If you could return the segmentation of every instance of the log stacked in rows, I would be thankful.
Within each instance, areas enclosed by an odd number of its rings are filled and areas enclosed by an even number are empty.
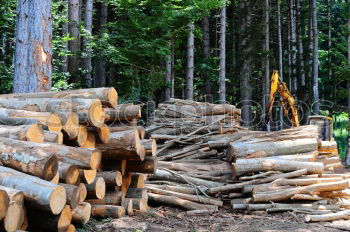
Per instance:
[[[218,131],[211,130],[212,124],[198,126],[195,122],[202,120],[197,111],[186,110],[182,112],[175,107],[177,102],[185,103],[183,101],[172,99],[169,104],[161,105],[159,111],[156,115],[152,133],[152,138],[156,139],[160,148],[158,167],[157,172],[149,177],[146,185],[149,192],[150,201],[157,204],[166,204],[184,208],[192,215],[207,214],[211,211],[216,210],[226,202],[230,202],[234,210],[263,210],[268,212],[289,211],[307,214],[306,221],[333,220],[337,218],[349,218],[349,212],[344,210],[349,208],[349,175],[345,173],[338,155],[337,146],[334,141],[321,141],[318,128],[312,125],[289,129],[276,132],[256,131],[247,131],[235,124],[223,134]],[[179,123],[178,115],[187,117],[196,114],[192,129],[190,125],[184,124],[184,128]],[[212,120],[221,125],[227,122]],[[167,117],[158,118],[163,112]],[[191,107],[197,103],[190,102]],[[209,112],[203,108],[201,112]],[[231,108],[238,112],[232,105]],[[162,128],[157,130],[157,126]]]
[[[153,173],[157,163],[155,158],[157,147],[155,141],[151,139],[144,139],[144,128],[136,126],[134,121],[141,117],[141,110],[139,105],[118,105],[118,95],[114,88],[89,89],[57,92],[0,95],[0,223],[4,230],[9,231],[23,230],[64,231],[74,231],[75,227],[87,223],[91,217],[100,218],[116,218],[139,211],[143,212],[147,210],[147,191],[144,186],[146,177],[145,173]]]

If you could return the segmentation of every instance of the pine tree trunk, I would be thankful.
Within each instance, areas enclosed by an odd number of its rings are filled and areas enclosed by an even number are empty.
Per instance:
[[[298,61],[299,69],[299,73],[300,85],[303,90],[306,84],[305,81],[304,57],[304,50],[302,36],[302,25],[301,23],[303,19],[301,13],[302,9],[300,0],[296,0],[297,18],[297,35],[298,51],[298,55],[299,63]]]
[[[297,62],[297,49],[296,44],[297,46],[296,35],[296,17],[295,6],[295,2],[294,0],[290,0],[290,13],[291,33],[291,58],[291,78],[292,84],[290,87],[293,93],[295,93],[297,90],[297,66],[296,68]]]
[[[71,54],[68,58],[68,71],[71,75],[70,82],[73,83],[77,82],[77,78],[79,66],[78,53],[80,50],[80,20],[79,13],[80,7],[79,0],[69,0],[68,13],[68,29],[69,35],[73,39],[68,41],[68,49]]]
[[[210,24],[209,20],[209,16],[205,16],[203,19],[202,24],[202,30],[203,36],[202,41],[202,51],[203,57],[206,63],[208,63],[210,58],[210,32],[209,28]],[[206,96],[206,100],[210,98],[211,98],[211,83],[210,78],[208,74],[207,70],[204,70],[202,74],[203,79],[204,83],[205,94]]]
[[[312,9],[313,27],[313,40],[314,38],[313,47],[313,96],[313,113],[315,114],[319,114],[319,95],[318,76],[318,71],[319,66],[318,55],[318,32],[317,17],[317,13],[316,0],[311,0],[312,4]]]
[[[226,85],[225,81],[226,77],[226,0],[223,1],[224,6],[221,8],[220,23],[220,57],[219,86],[219,102],[222,104],[226,102]]]
[[[175,40],[174,35],[171,40],[171,46],[172,44],[171,49],[171,98],[174,98],[175,96],[175,67],[174,69],[175,65]]]
[[[270,33],[269,26],[270,22],[269,17],[269,0],[265,0],[264,17],[264,40],[263,45],[265,56],[263,64],[264,72],[263,86],[262,99],[263,113],[262,117],[265,117],[266,112],[267,100],[269,93],[270,67],[269,57],[270,47],[269,43],[270,41]]]
[[[186,94],[186,99],[191,100],[193,100],[193,89],[194,69],[194,25],[193,23],[189,23],[188,26],[189,32],[187,44],[187,71]]]
[[[171,83],[172,65],[171,54],[170,54],[166,56],[166,67],[165,84],[166,84],[165,91],[165,101],[166,101],[170,100],[171,94]],[[168,43],[168,45],[171,52],[172,45],[170,40]]]
[[[333,73],[332,66],[332,20],[331,9],[332,5],[331,0],[327,0],[328,6],[327,12],[328,24],[328,80],[332,80]]]
[[[16,38],[16,44],[14,58],[14,67],[13,92],[19,93],[28,92],[36,92],[49,91],[51,88],[52,62],[52,28],[51,5],[51,1],[49,0],[30,1],[26,0],[19,0],[17,9]]]
[[[85,86],[89,88],[92,87],[92,78],[91,74],[92,70],[91,59],[92,51],[90,47],[89,49],[90,38],[89,38],[92,34],[92,30],[93,10],[93,0],[85,0],[85,5],[84,26],[87,34],[83,39],[84,60],[83,67],[85,76],[84,80],[85,84]]]
[[[349,10],[348,13],[348,20],[347,24],[348,34],[348,64],[350,67],[350,1],[348,1]],[[347,150],[346,161],[345,159],[346,166],[350,166],[350,125],[349,123],[348,132],[348,145]],[[348,105],[348,120],[350,123],[350,82],[349,80],[347,84],[348,92],[348,97],[347,101]]]
[[[278,34],[278,51],[279,63],[278,61],[279,69],[279,74],[282,81],[283,81],[284,77],[283,60],[283,52],[282,35],[282,31],[281,12],[281,0],[277,0],[277,14],[278,20],[277,24]],[[279,107],[279,114],[280,126],[279,124],[280,129],[283,129],[283,116],[282,107]]]
[[[250,42],[251,36],[250,30],[251,18],[251,13],[250,4],[244,0],[239,0],[239,10],[241,13],[241,20],[239,30],[239,34],[242,36],[240,40],[240,48],[242,52],[240,64],[241,65],[240,72],[241,79],[240,80],[240,92],[242,104],[242,118],[244,126],[250,126],[252,117],[251,103],[252,97],[252,92],[251,81],[252,77],[251,62],[251,50],[252,50]]]
[[[106,86],[106,63],[105,59],[100,57],[96,63],[96,67],[95,82],[95,87],[101,87]],[[108,7],[107,3],[102,1],[100,4],[101,4],[100,8],[99,23],[100,28],[99,29],[101,35],[106,32],[106,28],[105,24],[107,23],[108,19]]]
[[[313,45],[314,41],[313,37],[313,33],[312,29],[313,27],[312,8],[312,3],[310,0],[309,5],[309,24],[308,37],[309,41],[308,48],[308,67],[307,82],[309,86],[311,86],[313,77]],[[311,95],[309,90],[308,88],[305,96],[305,100],[308,101],[307,103],[311,104]]]

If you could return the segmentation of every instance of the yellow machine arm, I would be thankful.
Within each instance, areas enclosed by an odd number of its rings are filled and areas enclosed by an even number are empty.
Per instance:
[[[268,114],[271,119],[272,114],[273,102],[274,104],[276,94],[278,93],[280,97],[280,101],[283,108],[284,114],[285,116],[289,116],[292,123],[292,127],[296,127],[300,126],[297,108],[296,108],[294,99],[290,92],[289,91],[285,83],[280,80],[279,76],[278,71],[275,70],[272,75],[270,93],[268,106]],[[289,107],[290,111],[287,111]]]

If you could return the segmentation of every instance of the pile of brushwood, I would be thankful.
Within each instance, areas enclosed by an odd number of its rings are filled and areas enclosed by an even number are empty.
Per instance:
[[[126,214],[131,215],[138,211],[145,212],[148,207],[147,202],[148,198],[147,191],[144,187],[146,173],[153,173],[156,166],[156,143],[153,139],[144,140],[145,131],[143,127],[136,126],[137,119],[141,117],[141,110],[139,105],[118,105],[118,96],[115,88],[98,88],[68,91],[19,94],[0,95],[0,217],[2,230],[11,231],[21,230],[40,231],[74,231],[76,226],[87,223],[91,216],[96,218],[121,217]]]
[[[216,105],[185,100],[172,99],[160,105],[155,114],[152,126],[146,129],[146,133],[158,142],[158,168],[155,174],[149,175],[145,186],[149,192],[149,202],[156,204],[166,204],[186,209],[189,215],[208,214],[229,202],[234,211],[248,211],[261,210],[269,212],[290,211],[306,214],[306,221],[324,221],[350,217],[350,211],[346,210],[350,205],[347,199],[350,199],[349,182],[350,174],[345,174],[340,160],[338,156],[337,145],[335,141],[320,141],[319,127],[312,125],[288,129],[275,132],[259,131],[251,131],[240,127],[240,110],[231,105],[223,104]]]

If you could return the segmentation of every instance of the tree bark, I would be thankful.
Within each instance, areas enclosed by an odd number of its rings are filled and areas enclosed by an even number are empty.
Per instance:
[[[76,207],[73,209],[72,214],[72,220],[74,223],[81,224],[86,224],[90,220],[91,212],[91,204],[86,202],[82,202],[84,203],[81,203]]]
[[[290,44],[291,42],[291,80],[292,84],[290,87],[293,93],[296,93],[297,89],[297,40],[296,36],[297,32],[296,17],[296,9],[295,0],[291,0],[289,1],[290,13],[290,17],[291,39]]]
[[[208,64],[210,60],[210,27],[209,16],[205,16],[202,21],[202,31],[203,35],[202,40],[202,53],[205,63]],[[204,84],[205,93],[206,97],[206,102],[211,96],[211,83],[210,78],[208,74],[208,70],[205,70],[202,72],[202,76]]]
[[[219,57],[220,61],[219,74],[219,102],[223,104],[226,102],[226,0],[223,0],[223,5],[221,9],[220,20],[220,53]]]
[[[106,185],[104,179],[100,177],[96,178],[95,178],[94,182],[86,185],[87,191],[87,196],[91,198],[103,199],[105,195],[106,189]]]
[[[270,18],[269,20],[270,12],[269,14],[270,9],[269,0],[265,0],[264,7],[264,40],[263,44],[264,52],[264,58],[263,65],[264,73],[262,93],[262,106],[263,110],[262,114],[263,120],[265,117],[266,112],[267,114],[267,102],[269,94],[270,73],[270,62],[269,58],[270,48]]]
[[[194,23],[189,23],[188,26],[189,32],[187,44],[187,66],[186,85],[186,99],[191,100],[193,100],[194,90],[193,82],[194,80],[194,31]]]
[[[85,31],[86,35],[83,37],[82,48],[83,46],[84,55],[83,66],[85,78],[85,84],[88,88],[92,87],[92,77],[91,73],[92,71],[91,58],[92,54],[92,50],[90,47],[90,38],[92,35],[92,31],[93,11],[93,6],[94,0],[85,0],[85,6],[84,23]]]
[[[298,57],[299,63],[298,61],[299,71],[299,75],[300,85],[302,89],[304,89],[306,85],[305,78],[304,59],[304,49],[302,35],[302,19],[303,21],[302,14],[301,0],[296,0],[296,5],[297,15],[296,13],[297,21],[297,33],[298,53]]]
[[[172,75],[171,77],[172,71],[172,58],[171,54],[172,48],[171,50],[172,45],[170,40],[168,43],[168,45],[170,53],[169,55],[166,55],[165,66],[166,66],[165,83],[166,87],[165,88],[165,101],[169,100],[171,96],[171,81]]]
[[[350,210],[345,210],[343,211],[342,211],[334,213],[319,215],[306,215],[305,217],[305,221],[308,222],[318,222],[333,221],[337,220],[344,219],[346,220],[350,218]]]
[[[348,8],[349,6],[348,15],[347,29],[348,31],[348,55],[347,53],[348,61],[348,65],[350,68],[350,1],[348,1]],[[350,165],[350,125],[349,123],[348,130],[348,141],[347,152],[345,162],[346,166],[349,167]],[[348,122],[350,122],[350,81],[347,81],[348,96],[347,97],[348,115]]]
[[[36,1],[32,1],[20,0],[17,9],[18,15],[16,25],[16,42],[14,58],[14,67],[13,92],[18,93],[37,92],[48,91],[51,89],[52,63],[52,28],[51,5],[51,1],[44,0]]]
[[[68,62],[67,67],[70,74],[70,82],[75,84],[78,80],[79,63],[78,54],[80,50],[80,21],[81,23],[80,15],[79,10],[80,12],[80,4],[79,0],[69,0],[68,13],[68,28],[69,36],[73,39],[68,41],[68,50],[72,54],[68,56]]]
[[[12,126],[2,125],[0,125],[0,137],[2,137],[17,140],[35,142],[40,143],[44,142],[44,132],[41,127],[40,125],[35,124],[33,125]]]
[[[97,218],[120,218],[124,216],[125,216],[125,208],[121,206],[109,205],[92,205],[91,214],[92,217]]]
[[[16,171],[12,169],[0,166],[0,184],[3,186],[16,189],[17,190],[22,191],[27,201],[37,207],[50,212],[55,215],[58,215],[63,209],[66,203],[66,194],[64,188],[61,186],[55,185],[51,183],[29,175]]]
[[[77,184],[77,183],[79,179],[79,169],[78,167],[74,165],[61,162],[58,163],[58,168],[60,179],[60,181],[65,183],[74,185]]]
[[[68,204],[73,208],[74,208],[78,205],[79,201],[79,196],[80,198],[79,191],[79,187],[75,186],[76,185],[64,184],[60,183],[59,185],[65,188],[66,194],[67,204]]]
[[[318,76],[319,71],[319,67],[318,48],[318,30],[317,15],[317,11],[316,0],[311,0],[313,25],[312,29],[314,42],[313,40],[313,86],[313,113],[315,114],[319,114],[319,87],[318,82],[319,74]]]
[[[95,87],[101,87],[106,86],[106,62],[104,58],[100,57],[96,63],[96,65],[95,84],[94,82]],[[107,30],[106,25],[108,21],[108,6],[106,1],[101,1],[100,5],[99,22],[99,28],[100,36],[102,36]]]

